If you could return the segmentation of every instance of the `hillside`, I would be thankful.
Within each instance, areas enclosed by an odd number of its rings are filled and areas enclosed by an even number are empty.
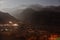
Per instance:
[[[9,21],[16,22],[17,22],[17,19],[9,14],[9,13],[0,12],[0,23],[8,23]]]
[[[60,28],[59,25],[60,27],[60,6],[48,6],[50,7],[45,7],[37,11],[31,8],[27,8],[21,13],[19,13],[21,14],[17,16],[19,20],[33,24],[36,29],[49,30],[47,31],[55,32],[59,32]],[[54,31],[51,31],[52,30]]]

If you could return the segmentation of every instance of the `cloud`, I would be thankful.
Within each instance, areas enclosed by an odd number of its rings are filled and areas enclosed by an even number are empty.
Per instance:
[[[58,1],[57,0],[53,1],[55,0],[0,0],[0,10],[8,8],[11,9],[9,8],[14,8],[18,6],[22,8],[25,8],[27,4],[28,5],[35,4],[48,5],[60,5]]]
[[[0,4],[3,4],[4,2],[5,1],[0,1]]]
[[[4,1],[2,0],[0,2],[0,9],[3,7]]]

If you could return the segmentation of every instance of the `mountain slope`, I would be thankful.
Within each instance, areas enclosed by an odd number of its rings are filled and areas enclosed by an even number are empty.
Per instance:
[[[16,22],[17,20],[17,19],[10,15],[10,14],[2,12],[0,12],[0,23],[8,23],[10,21]]]

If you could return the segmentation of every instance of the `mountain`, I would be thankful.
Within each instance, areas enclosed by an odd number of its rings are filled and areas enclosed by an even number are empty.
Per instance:
[[[5,13],[0,11],[0,24],[3,23],[9,23],[9,21],[11,21],[15,23],[16,21],[17,23],[17,19],[9,14],[10,13]]]
[[[26,10],[23,10],[18,16],[17,14],[18,19],[32,24],[34,25],[34,28],[35,26],[37,30],[37,28],[40,29],[47,30],[53,32],[60,32],[59,29],[60,31],[60,26],[59,28],[60,24],[60,6],[48,6],[50,7],[45,7],[40,9],[40,10],[37,11],[33,8],[29,8],[31,7],[24,9]]]
[[[25,12],[26,11],[27,13],[29,13],[29,11],[31,12],[33,10],[33,11],[38,11],[41,10],[44,7],[38,4],[35,5],[30,5],[26,7],[26,8],[20,9],[20,7],[14,8],[12,10],[14,10],[14,11],[9,10],[11,11],[10,14],[16,18],[20,20],[21,17],[20,16],[22,16],[21,13]],[[27,11],[28,11],[28,12]]]
[[[11,14],[11,15],[18,19],[19,17],[17,16],[20,16],[20,13],[23,12],[24,9],[17,9],[9,13]]]

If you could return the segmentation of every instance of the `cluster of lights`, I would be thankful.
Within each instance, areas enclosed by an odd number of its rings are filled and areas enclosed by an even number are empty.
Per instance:
[[[6,32],[11,31],[13,30],[6,28],[5,29],[1,29],[1,32],[6,31]]]
[[[16,23],[14,23],[11,21],[10,20],[8,24],[0,24],[0,25],[2,28],[1,27],[0,31],[12,31],[12,29],[6,28],[7,27],[15,26],[14,27],[14,29],[17,29],[17,26],[20,26]],[[4,27],[4,26],[5,26],[5,27]]]
[[[10,20],[8,24],[0,24],[0,26],[19,26],[16,22],[15,24],[12,22]]]
[[[9,21],[9,23],[13,26],[17,26],[19,25],[15,23],[14,25],[12,21]]]

